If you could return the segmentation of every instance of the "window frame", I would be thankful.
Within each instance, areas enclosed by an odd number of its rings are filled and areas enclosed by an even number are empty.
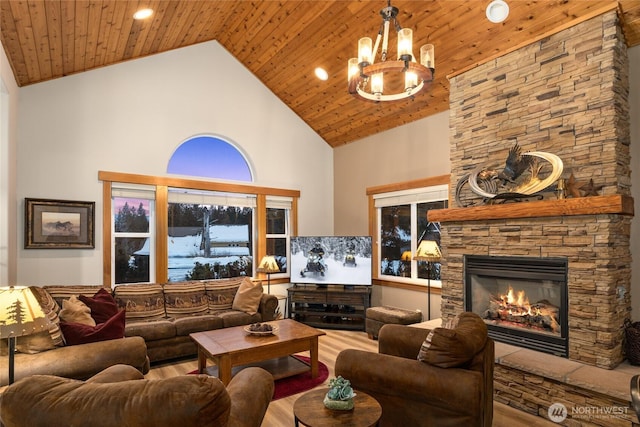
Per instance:
[[[155,263],[156,259],[155,252],[156,245],[155,244],[156,237],[154,224],[155,218],[155,197],[151,197],[153,190],[150,188],[131,188],[126,185],[112,186],[111,197],[111,203],[114,198],[142,198],[149,200],[149,228],[147,232],[117,232],[115,229],[115,217],[117,213],[112,202],[110,223],[111,223],[111,259],[115,260],[116,239],[121,238],[147,238],[150,240],[149,257],[149,279],[150,283],[154,283],[156,274]],[[124,194],[114,195],[114,191],[129,191],[147,193],[140,197],[133,194],[129,196]],[[111,273],[114,283],[109,284],[115,287],[115,262],[111,262]]]
[[[98,178],[103,184],[102,228],[103,242],[103,286],[110,288],[114,279],[112,272],[113,259],[112,254],[112,186],[120,184],[129,184],[154,186],[156,195],[155,202],[155,223],[150,223],[150,227],[154,227],[155,237],[155,283],[165,283],[168,279],[168,249],[167,245],[168,227],[168,188],[182,188],[197,191],[217,191],[221,192],[251,194],[256,196],[256,205],[254,219],[256,227],[256,245],[254,259],[259,261],[266,253],[266,245],[267,197],[276,196],[291,198],[291,206],[289,222],[291,235],[297,235],[297,205],[300,194],[300,190],[281,189],[242,184],[167,177],[132,174],[106,171],[98,171]],[[274,278],[276,283],[288,281],[288,273],[283,279]],[[266,274],[258,272],[257,277],[266,280]]]
[[[285,229],[283,233],[267,233],[268,225],[265,228],[265,244],[268,239],[285,239],[285,244],[286,252],[285,254],[287,262],[287,272],[272,273],[270,277],[273,279],[291,278],[291,272],[290,262],[291,258],[291,249],[290,245],[291,233],[292,204],[289,206],[284,206],[288,203],[282,206],[277,206],[278,202],[267,196],[266,208],[268,212],[269,209],[283,209],[285,213],[284,227]],[[277,255],[268,253],[265,255]]]
[[[368,200],[369,233],[374,239],[373,245],[372,264],[372,280],[375,285],[411,290],[426,291],[427,285],[427,279],[393,277],[395,276],[381,276],[380,271],[381,266],[379,245],[380,245],[379,233],[380,229],[380,219],[378,213],[378,209],[375,205],[375,198],[380,195],[402,191],[408,191],[422,189],[428,190],[429,187],[447,185],[448,203],[450,204],[451,200],[450,187],[450,175],[442,175],[438,176],[367,188],[366,192]],[[441,287],[441,281],[431,280],[431,288],[437,288]],[[417,262],[412,260],[412,264]]]

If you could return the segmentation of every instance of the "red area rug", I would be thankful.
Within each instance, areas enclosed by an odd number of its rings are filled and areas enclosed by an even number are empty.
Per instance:
[[[323,383],[328,377],[328,369],[326,365],[319,361],[318,372],[318,376],[312,379],[310,371],[305,372],[289,377],[279,379],[275,381],[274,395],[272,400],[276,400],[309,390]],[[292,357],[294,357],[303,362],[309,364],[311,358],[304,356],[297,355]],[[195,371],[189,372],[189,374],[197,374],[197,370]]]
[[[328,368],[324,363],[319,362],[318,376],[312,379],[310,371],[293,376],[280,379],[275,381],[275,387],[273,400],[277,400],[286,397],[309,390],[323,383],[328,377]],[[306,363],[310,363],[310,358],[305,356],[298,356],[297,354],[296,358]]]

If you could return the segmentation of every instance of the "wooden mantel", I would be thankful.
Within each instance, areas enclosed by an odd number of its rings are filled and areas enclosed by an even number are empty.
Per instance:
[[[574,198],[555,200],[547,200],[528,202],[515,202],[503,204],[478,206],[476,207],[429,210],[427,216],[429,222],[453,222],[487,220],[545,217],[607,214],[634,215],[633,197],[621,195],[601,196]]]

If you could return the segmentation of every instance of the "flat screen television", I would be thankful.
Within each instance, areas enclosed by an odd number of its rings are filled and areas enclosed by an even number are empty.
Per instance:
[[[350,286],[357,285],[371,285],[372,279],[371,259],[372,255],[372,240],[370,236],[297,236],[291,238],[291,254],[290,269],[291,283],[325,285],[333,284]]]

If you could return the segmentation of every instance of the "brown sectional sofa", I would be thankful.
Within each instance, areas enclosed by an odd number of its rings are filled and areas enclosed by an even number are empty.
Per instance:
[[[152,362],[177,358],[196,354],[197,348],[189,336],[190,333],[243,325],[258,322],[274,320],[278,302],[274,295],[262,294],[256,313],[236,310],[232,308],[235,296],[243,280],[251,280],[239,278],[170,283],[163,285],[156,284],[132,285],[118,285],[114,290],[114,297],[119,306],[126,310],[126,320],[125,335],[143,337],[147,346],[147,354]]]
[[[251,280],[239,278],[159,284],[132,284],[116,286],[112,293],[119,307],[126,309],[125,338],[77,345],[64,345],[60,339],[60,328],[54,323],[49,331],[54,343],[49,349],[24,350],[15,354],[15,381],[33,374],[48,374],[83,380],[114,364],[123,364],[133,366],[143,373],[148,373],[150,362],[195,355],[198,350],[188,335],[193,332],[274,320],[278,302],[274,295],[262,294],[255,313],[232,309],[235,296],[243,280]],[[93,296],[102,287],[98,285],[70,285],[66,286],[47,286],[37,289],[48,306],[50,319],[56,319],[63,300],[75,295]],[[8,357],[0,357],[0,386],[8,384]],[[18,337],[18,348],[22,348]]]
[[[39,375],[16,383],[6,389],[0,397],[0,415],[6,427],[73,426],[107,427],[118,426],[141,427],[260,427],[273,394],[274,384],[273,376],[261,368],[253,367],[247,368],[238,373],[226,388],[218,379],[204,375],[185,375],[158,380],[144,379],[140,373],[130,366],[116,365],[101,372],[84,382],[50,375]]]

